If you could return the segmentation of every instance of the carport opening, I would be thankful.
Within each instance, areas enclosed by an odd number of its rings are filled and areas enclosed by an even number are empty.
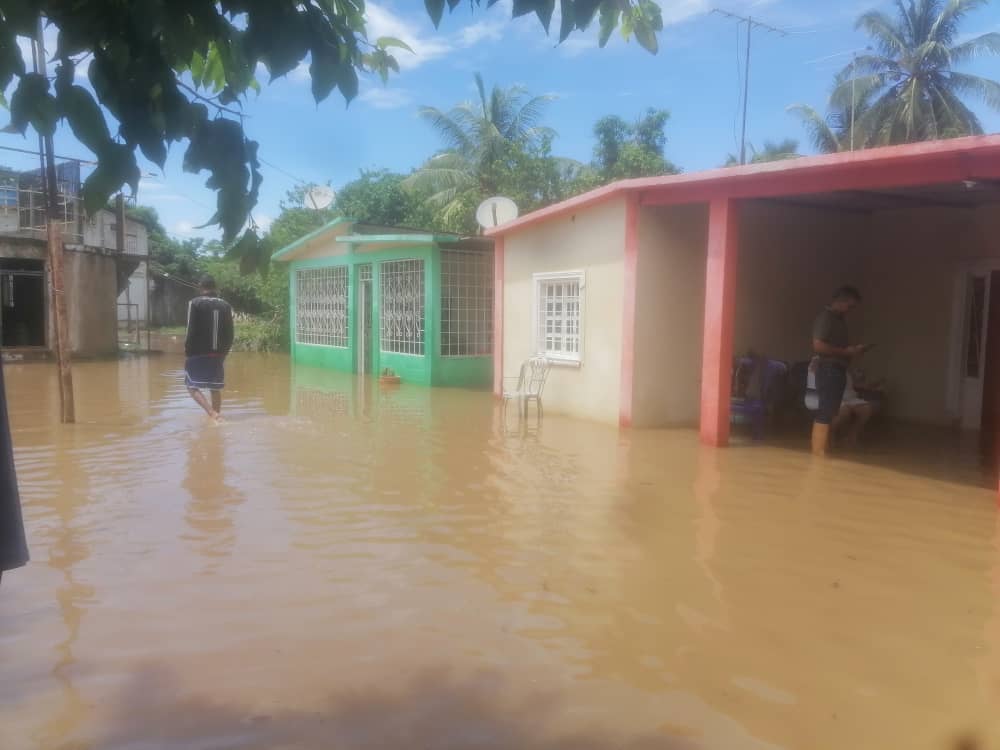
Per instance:
[[[1000,184],[970,182],[915,189],[840,192],[745,201],[741,204],[735,321],[734,354],[752,352],[793,365],[810,360],[812,323],[838,286],[851,283],[862,291],[865,301],[850,321],[852,340],[877,345],[857,363],[869,380],[885,379],[884,421],[892,426],[891,437],[929,433],[993,436],[1000,421]],[[635,385],[633,413],[638,427],[696,423],[699,416],[708,207],[703,205],[644,207],[641,215],[636,310]],[[810,420],[800,392],[792,390],[784,407],[785,427],[764,436],[785,440],[791,433],[805,448]]]
[[[20,347],[45,347],[45,304],[44,261],[25,259],[0,259],[0,345],[7,348]]]

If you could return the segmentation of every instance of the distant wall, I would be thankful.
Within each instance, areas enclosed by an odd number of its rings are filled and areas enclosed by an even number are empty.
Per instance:
[[[505,238],[504,263],[504,297],[503,372],[505,376],[516,376],[522,362],[535,354],[534,306],[535,301],[534,273],[583,270],[586,274],[583,295],[583,360],[580,366],[559,365],[552,367],[544,396],[545,410],[615,423],[619,418],[622,320],[625,201],[617,199],[518,231]]]
[[[954,356],[952,344],[957,283],[964,267],[988,258],[1000,264],[1000,220],[995,209],[922,208],[880,212],[872,217],[870,251],[863,284],[868,291],[864,307],[867,339],[878,345],[865,359],[866,365],[874,374],[884,374],[889,380],[892,412],[897,418],[939,424],[951,423],[955,416],[949,407],[949,372]]]
[[[150,286],[150,322],[152,326],[179,326],[186,325],[187,319],[187,310],[189,301],[197,295],[197,290],[169,278],[154,274]]]
[[[842,284],[855,284],[865,290],[869,285],[863,281],[863,269],[866,259],[868,217],[862,214],[762,202],[744,204],[741,220],[734,350],[738,355],[750,348],[771,358],[792,361],[808,359],[811,355],[811,328],[816,317],[828,302],[833,291]],[[863,336],[865,317],[863,309],[850,320],[852,336]]]

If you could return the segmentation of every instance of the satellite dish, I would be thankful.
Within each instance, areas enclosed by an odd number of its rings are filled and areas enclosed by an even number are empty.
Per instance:
[[[496,227],[514,220],[519,216],[518,208],[513,200],[505,197],[497,196],[484,200],[476,210],[476,218],[481,227],[488,229]]]
[[[305,193],[305,198],[304,202],[306,207],[315,210],[321,210],[326,208],[331,205],[335,198],[335,193],[329,186],[314,186]]]

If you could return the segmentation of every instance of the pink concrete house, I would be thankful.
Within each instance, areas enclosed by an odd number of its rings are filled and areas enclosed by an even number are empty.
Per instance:
[[[682,175],[622,181],[532,213],[489,232],[495,238],[495,391],[526,357],[542,353],[556,361],[546,393],[546,410],[635,427],[698,424],[704,442],[721,446],[728,442],[730,370],[733,352],[752,346],[774,358],[801,360],[809,355],[811,322],[838,284],[853,283],[867,296],[852,327],[857,339],[878,344],[867,360],[870,369],[886,375],[892,383],[892,411],[894,418],[977,430],[993,424],[1000,402],[1000,305],[1000,136],[986,136],[813,157]]]

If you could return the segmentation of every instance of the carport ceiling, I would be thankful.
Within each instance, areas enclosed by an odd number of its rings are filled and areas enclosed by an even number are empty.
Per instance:
[[[861,213],[869,213],[887,210],[935,207],[960,208],[974,208],[987,205],[1000,205],[1000,181],[980,181],[973,181],[908,188],[868,190],[854,190],[789,196],[764,200],[767,202]]]

